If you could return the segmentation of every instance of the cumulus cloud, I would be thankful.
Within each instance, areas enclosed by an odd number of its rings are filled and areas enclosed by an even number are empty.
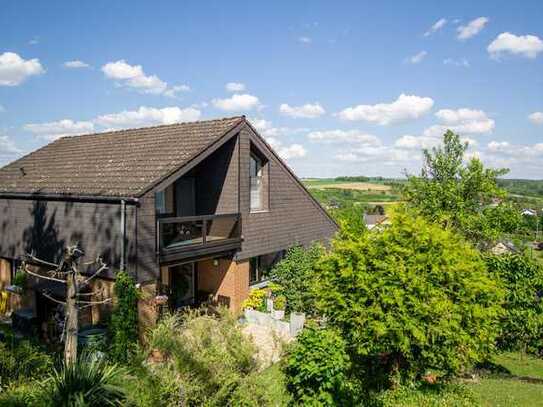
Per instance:
[[[58,121],[42,123],[32,123],[24,125],[23,128],[40,138],[50,141],[66,136],[80,135],[82,134],[94,132],[94,124],[89,121],[74,121],[70,119],[64,119]]]
[[[149,94],[162,94],[170,97],[174,97],[179,93],[188,91],[191,88],[187,85],[181,85],[169,86],[168,83],[162,80],[157,75],[146,75],[141,65],[130,65],[124,60],[117,60],[119,61],[106,63],[101,69],[108,79],[116,80],[119,85],[135,89],[139,92]]]
[[[172,107],[156,108],[142,106],[138,110],[130,111],[124,111],[117,113],[98,116],[94,121],[98,124],[110,128],[116,129],[154,125],[165,124],[171,124],[181,122],[187,122],[199,120],[201,114],[200,110],[190,107],[182,109],[176,106]]]
[[[406,59],[406,62],[413,64],[417,64],[421,62],[426,56],[427,56],[428,52],[423,50],[412,56]]]
[[[6,135],[0,135],[0,160],[12,160],[16,158],[20,155],[23,151],[17,147],[13,140]]]
[[[485,26],[490,20],[486,17],[479,17],[469,22],[466,26],[459,26],[457,29],[458,34],[457,37],[460,40],[465,40],[470,38],[478,34]]]
[[[438,146],[441,142],[439,138],[434,137],[422,136],[404,135],[395,141],[394,146],[400,148],[411,150],[416,150],[427,149]]]
[[[317,102],[313,104],[309,103],[301,106],[291,106],[284,103],[280,105],[279,110],[282,114],[289,116],[293,118],[316,118],[325,114],[326,112],[324,108]]]
[[[533,112],[535,113],[531,113],[528,117],[530,121],[534,124],[539,125],[543,124],[543,112]]]
[[[273,137],[269,137],[265,139],[270,145],[282,159],[287,160],[297,158],[301,158],[306,156],[307,152],[303,146],[299,144],[284,145],[281,141]]]
[[[424,36],[429,36],[434,33],[438,31],[444,27],[446,25],[447,21],[445,18],[441,18],[432,25],[429,30],[425,32]]]
[[[435,113],[435,116],[443,123],[443,127],[449,128],[455,132],[462,134],[480,134],[489,133],[493,131],[495,127],[495,123],[493,119],[490,119],[484,111],[465,108],[461,108],[456,110],[448,109],[442,109]]]
[[[433,99],[426,97],[421,97],[414,95],[409,95],[401,94],[394,102],[388,103],[381,103],[374,105],[360,105],[344,109],[338,115],[341,119],[351,121],[365,121],[382,125],[386,125],[418,118],[424,115],[430,111],[434,103]]]
[[[237,82],[230,82],[226,84],[225,87],[228,92],[242,92],[246,90],[246,88],[245,84]]]
[[[15,53],[11,52],[6,52],[0,55],[0,86],[16,86],[21,84],[29,77],[43,74],[45,71],[41,64],[37,58],[28,60],[25,60]]]
[[[65,68],[74,69],[88,68],[91,66],[90,65],[80,60],[72,60],[70,61],[66,61],[63,65]]]
[[[298,42],[303,44],[307,45],[312,43],[312,39],[310,37],[304,36],[302,36],[298,38]]]
[[[487,50],[491,57],[496,59],[505,54],[517,55],[532,59],[536,57],[539,53],[543,51],[543,41],[538,37],[534,35],[522,35],[518,36],[509,32],[505,32],[500,34],[488,45]]]
[[[330,144],[333,143],[354,143],[369,146],[378,146],[382,144],[379,138],[373,135],[364,133],[358,130],[345,130],[335,129],[337,130],[317,131],[310,132],[307,136],[311,141]]]
[[[342,151],[336,154],[335,158],[341,161],[354,162],[379,162],[385,165],[390,164],[395,165],[399,162],[407,162],[418,158],[419,156],[410,151],[403,149],[399,149],[392,146],[380,146],[372,147],[365,146],[358,148],[354,148],[347,151]]]
[[[228,98],[221,99],[217,98],[212,100],[212,104],[217,108],[226,111],[242,111],[251,110],[256,108],[260,106],[260,103],[258,97],[248,94],[235,94]]]

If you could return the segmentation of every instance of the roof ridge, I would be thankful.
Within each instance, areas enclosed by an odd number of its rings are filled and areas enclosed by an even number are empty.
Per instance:
[[[149,130],[183,125],[194,124],[217,122],[239,119],[239,121],[246,119],[245,114],[240,116],[236,116],[226,117],[214,119],[202,120],[179,122],[168,124],[163,124],[151,126],[147,126],[127,128],[117,130],[113,130],[100,132],[90,133],[78,135],[69,135],[60,137],[52,142],[54,143],[62,140],[90,136],[97,136],[128,132],[142,130]]]

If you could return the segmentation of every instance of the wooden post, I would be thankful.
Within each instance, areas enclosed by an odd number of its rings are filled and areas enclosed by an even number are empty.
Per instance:
[[[64,356],[65,364],[70,364],[76,362],[77,358],[77,353],[78,325],[78,308],[76,304],[76,300],[78,291],[77,282],[77,278],[74,264],[69,264],[69,273],[66,279],[66,308],[65,323],[65,343]]]

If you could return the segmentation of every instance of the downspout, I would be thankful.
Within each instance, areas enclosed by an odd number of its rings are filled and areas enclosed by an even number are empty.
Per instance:
[[[126,265],[126,258],[125,260],[126,252],[126,201],[121,199],[121,226],[120,224],[121,230],[121,252],[120,267],[120,271],[125,271]]]

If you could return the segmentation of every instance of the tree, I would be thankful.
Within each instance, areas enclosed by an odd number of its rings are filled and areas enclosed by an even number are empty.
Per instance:
[[[315,265],[324,252],[322,247],[318,245],[314,245],[307,249],[301,246],[296,246],[289,249],[286,255],[271,271],[270,276],[273,281],[277,283],[280,287],[278,294],[285,296],[287,301],[287,310],[298,312],[305,312],[312,315],[315,311],[314,298],[312,290],[312,285],[315,279]]]
[[[22,265],[23,270],[27,273],[37,278],[52,281],[66,285],[66,301],[61,301],[51,296],[46,290],[41,293],[51,301],[61,304],[65,307],[64,342],[65,340],[64,357],[64,361],[66,365],[74,364],[77,360],[77,338],[79,327],[79,322],[78,313],[79,309],[109,302],[112,298],[108,298],[98,301],[91,301],[88,299],[103,293],[99,292],[84,292],[90,282],[97,276],[108,268],[103,262],[100,257],[86,265],[97,265],[97,269],[89,276],[85,276],[80,273],[78,263],[84,252],[76,245],[65,247],[62,261],[58,264],[53,263],[37,258],[32,254],[28,254],[25,261]],[[46,274],[39,274],[32,271],[28,262],[49,269]]]
[[[525,255],[517,253],[498,255],[487,255],[486,260],[489,271],[502,281],[506,289],[505,310],[501,324],[501,332],[498,342],[501,349],[508,350],[520,350],[524,352],[539,353],[543,351],[543,267],[535,260],[531,259]]]
[[[393,216],[391,226],[378,233],[366,233],[354,238],[339,238],[334,241],[332,250],[320,261],[316,279],[318,310],[327,317],[329,324],[339,328],[352,354],[354,369],[367,379],[375,378],[376,382],[367,385],[377,386],[388,380],[395,378],[409,379],[419,377],[434,369],[444,375],[452,375],[473,363],[482,360],[493,350],[499,326],[503,293],[495,279],[491,278],[479,253],[459,235],[429,222],[410,211],[400,209]]]
[[[452,227],[477,244],[481,246],[498,238],[501,233],[510,231],[518,226],[496,222],[496,216],[502,216],[512,218],[511,212],[513,208],[506,205],[491,206],[494,200],[502,200],[506,195],[506,191],[500,188],[497,183],[498,177],[507,173],[508,169],[486,169],[478,158],[472,158],[465,164],[464,156],[468,147],[467,143],[462,143],[458,135],[449,130],[443,135],[443,146],[424,151],[424,163],[420,176],[409,176],[404,192],[405,197],[410,207],[417,209],[424,217],[433,222],[437,222],[445,227]],[[501,226],[506,226],[507,230],[500,229]]]

